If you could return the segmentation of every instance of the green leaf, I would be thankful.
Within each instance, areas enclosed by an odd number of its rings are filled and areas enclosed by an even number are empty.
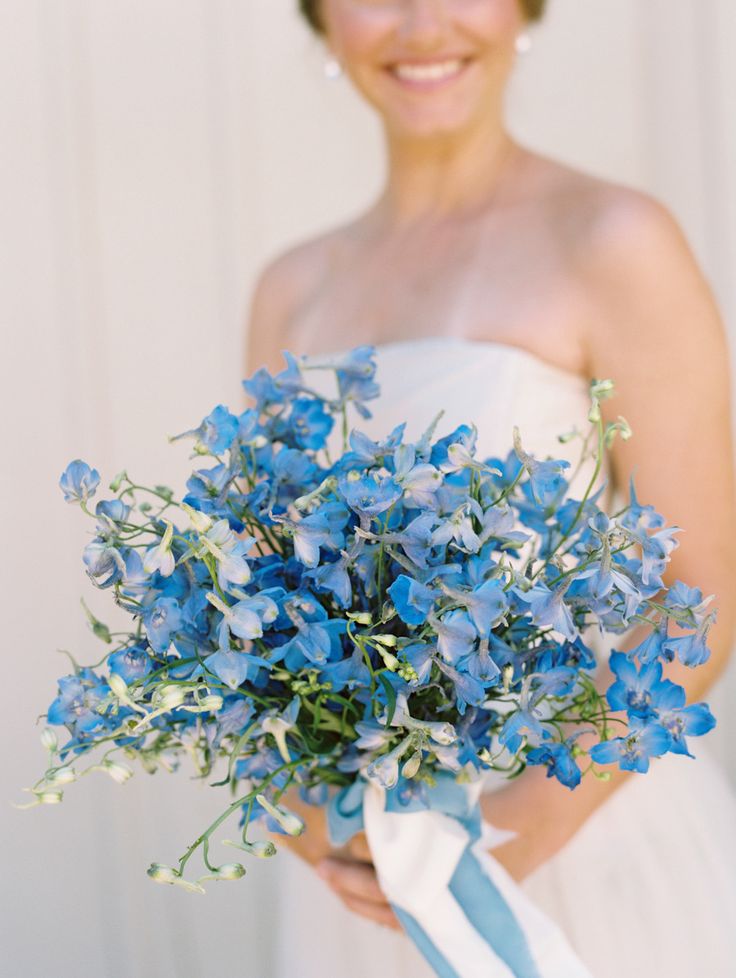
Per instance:
[[[390,725],[393,719],[396,707],[396,692],[393,686],[383,673],[378,673],[378,678],[382,685],[386,694],[387,700],[388,714],[386,724]]]

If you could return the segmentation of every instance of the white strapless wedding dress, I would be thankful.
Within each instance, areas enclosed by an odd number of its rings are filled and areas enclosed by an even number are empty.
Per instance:
[[[654,760],[647,775],[632,774],[559,853],[524,881],[523,888],[561,927],[595,978],[728,978],[736,974],[736,796],[708,750],[707,739],[693,738],[690,746],[697,760],[671,754]],[[462,422],[477,424],[477,457],[505,456],[511,447],[512,427],[518,425],[525,449],[540,457],[569,458],[574,468],[579,455],[578,440],[562,446],[556,436],[574,427],[588,431],[588,382],[583,377],[553,365],[521,348],[492,342],[436,337],[376,345],[380,398],[368,403],[374,417],[364,422],[353,413],[353,425],[375,438],[384,438],[397,423],[406,419],[405,440],[417,439],[441,408],[446,409],[435,435],[445,435]],[[275,972],[267,978],[431,978],[432,971],[405,937],[350,913],[316,875],[292,854],[282,850],[271,868],[279,875]],[[308,375],[318,389],[334,393],[334,377],[316,371]],[[590,470],[582,469],[572,486],[574,496],[582,492]],[[339,433],[334,431],[330,446],[339,453]]]

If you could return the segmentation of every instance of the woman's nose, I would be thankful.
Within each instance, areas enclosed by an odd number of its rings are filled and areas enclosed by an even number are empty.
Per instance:
[[[432,50],[445,38],[449,21],[448,0],[404,0],[401,25],[399,31],[402,41],[415,49]]]

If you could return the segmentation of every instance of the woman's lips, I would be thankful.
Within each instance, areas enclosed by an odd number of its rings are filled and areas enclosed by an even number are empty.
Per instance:
[[[387,70],[395,80],[404,86],[416,90],[428,90],[440,87],[453,81],[463,73],[470,61],[466,58],[446,58],[432,61],[414,62],[398,62],[388,66]]]

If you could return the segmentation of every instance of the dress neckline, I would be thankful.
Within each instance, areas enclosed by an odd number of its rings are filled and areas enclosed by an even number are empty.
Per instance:
[[[418,345],[461,346],[470,348],[479,354],[488,353],[495,355],[508,355],[524,361],[538,369],[587,390],[589,386],[589,380],[577,371],[554,364],[539,355],[519,346],[494,340],[479,339],[449,335],[430,336],[419,337],[362,344],[371,347],[379,354],[395,352],[410,349]],[[314,359],[321,356],[339,356],[349,353],[353,347],[313,355]]]

